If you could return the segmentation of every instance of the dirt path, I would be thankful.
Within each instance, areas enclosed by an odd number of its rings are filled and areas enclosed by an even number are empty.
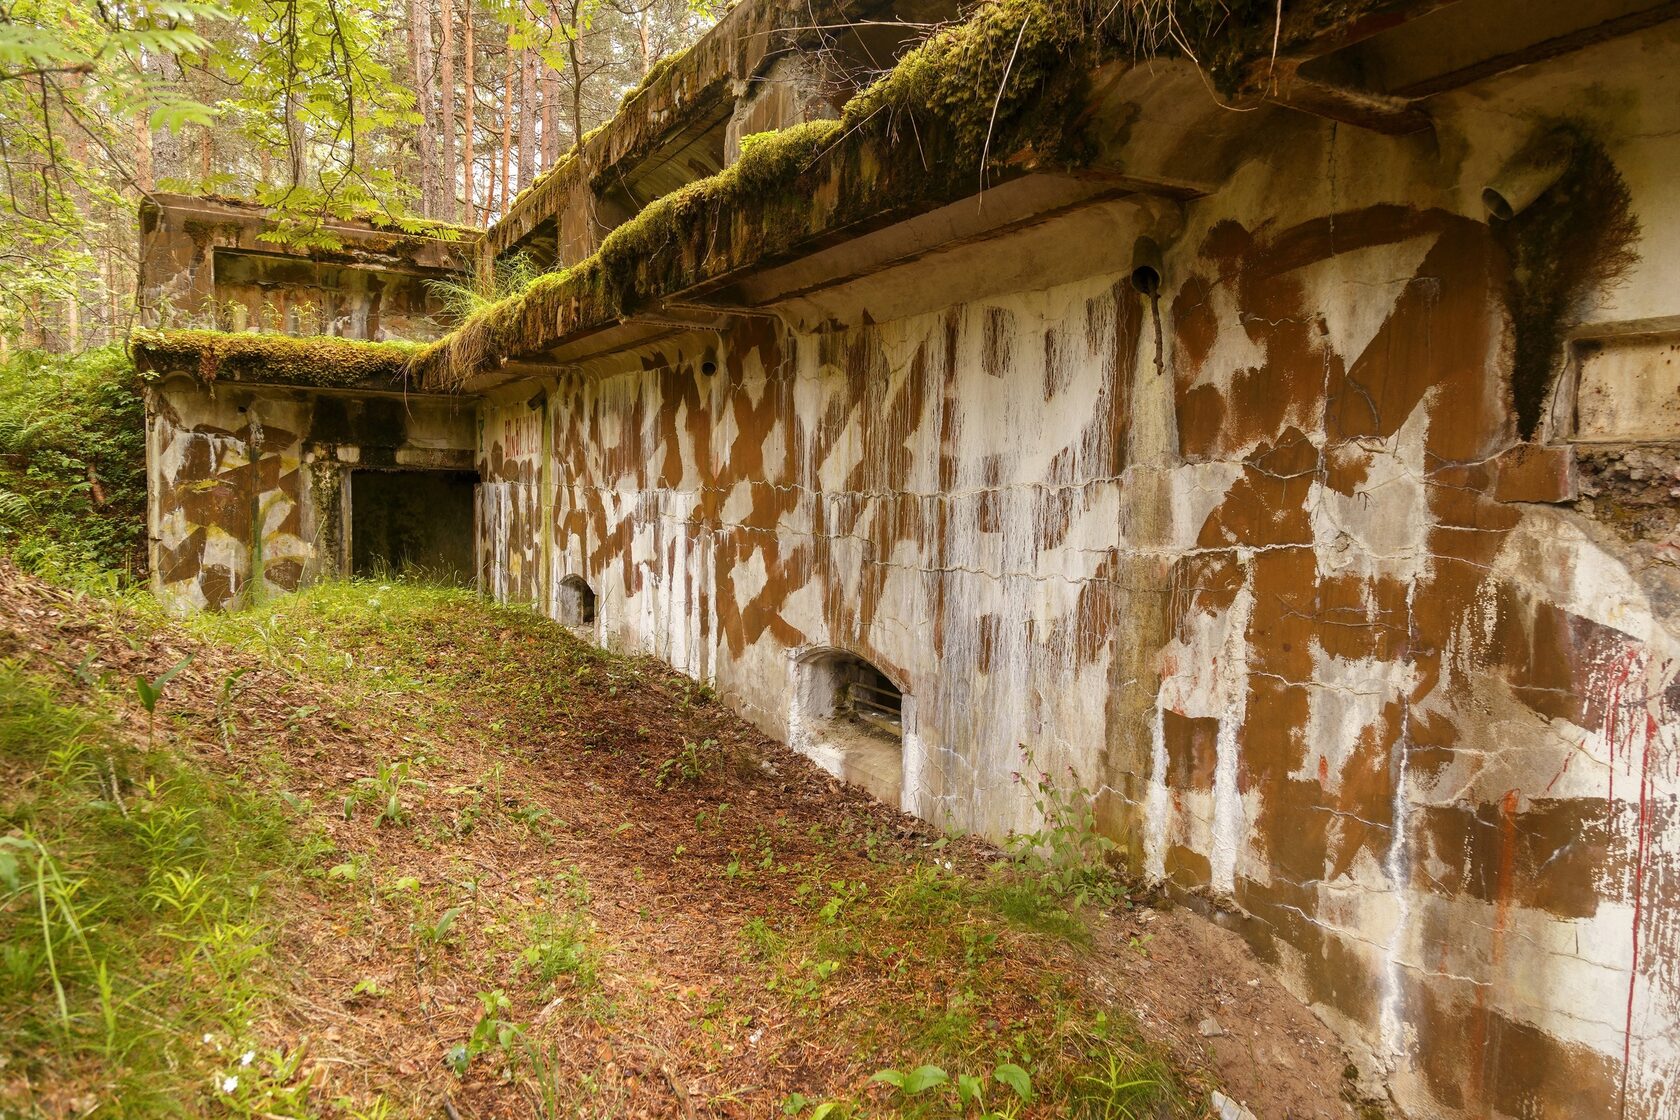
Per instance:
[[[272,993],[254,1029],[276,1052],[300,1056],[295,1075],[328,1115],[769,1117],[834,1098],[877,1116],[907,1103],[871,1074],[928,1063],[977,1076],[1024,1115],[1114,1115],[1130,1098],[1092,1073],[1105,1065],[1159,1081],[1149,1114],[1203,1115],[1216,1085],[1267,1120],[1347,1117],[1340,1055],[1313,1016],[1265,975],[1236,939],[1182,912],[1124,908],[1083,933],[1029,888],[1013,887],[999,913],[995,849],[949,838],[842,785],[741,722],[699,686],[652,663],[600,655],[539,618],[454,597],[364,586],[335,589],[247,619],[182,626],[62,592],[0,567],[0,652],[54,678],[68,696],[119,705],[131,737],[144,739],[147,718],[124,683],[191,659],[168,688],[159,725],[170,746],[221,773],[283,792],[321,837],[318,867],[280,888],[266,978]],[[1031,1072],[1032,1104],[1004,1092],[1005,1066]],[[1197,1028],[1211,1014],[1226,1033],[1208,1039]]]

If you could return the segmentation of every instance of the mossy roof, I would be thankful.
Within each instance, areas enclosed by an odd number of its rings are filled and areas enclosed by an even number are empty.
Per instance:
[[[474,314],[441,340],[423,345],[192,331],[136,336],[136,354],[153,369],[188,367],[207,379],[224,376],[286,384],[353,386],[408,377],[420,388],[455,389],[502,360],[538,354],[566,338],[625,319],[647,305],[720,277],[795,257],[812,246],[974,193],[976,184],[1034,170],[1076,170],[1093,155],[1082,129],[1091,75],[1114,62],[1131,62],[1154,52],[1188,54],[1227,92],[1244,87],[1270,54],[1405,4],[1407,0],[1243,0],[1178,0],[1166,8],[1139,0],[1094,5],[1088,0],[986,0],[961,22],[942,27],[847,104],[839,121],[817,121],[743,141],[741,157],[721,172],[657,199],[606,237],[594,255]],[[515,213],[562,202],[562,186],[581,166],[575,158],[562,162],[516,201]],[[658,70],[625,103],[683,69],[680,60]]]
[[[499,360],[535,354],[565,338],[631,315],[640,307],[736,271],[788,258],[849,228],[867,228],[893,212],[918,210],[971,195],[983,172],[990,181],[1031,170],[1076,170],[1092,155],[1080,124],[1090,98],[1089,77],[1105,64],[1136,59],[1152,50],[1189,52],[1223,90],[1239,89],[1270,53],[1395,5],[1402,0],[1300,0],[1281,15],[1274,0],[1180,0],[1171,8],[1177,40],[1169,40],[1142,0],[1125,0],[1107,17],[1078,0],[988,0],[961,22],[939,30],[848,103],[839,121],[817,121],[748,140],[736,164],[654,201],[606,237],[595,255],[481,311],[416,356],[418,382],[430,388],[457,388]]]
[[[298,337],[270,333],[197,330],[135,330],[130,342],[138,366],[152,377],[182,372],[207,383],[228,380],[317,388],[389,388],[406,384],[410,364],[422,347],[411,342],[369,342],[329,336]]]

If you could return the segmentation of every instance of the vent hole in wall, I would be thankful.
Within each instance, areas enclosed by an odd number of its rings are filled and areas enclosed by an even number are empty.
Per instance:
[[[575,628],[592,628],[596,618],[596,596],[589,584],[580,577],[574,575],[565,577],[559,585],[559,621],[564,625]]]
[[[889,804],[898,805],[902,797],[905,699],[901,690],[887,675],[866,660],[842,651],[827,650],[806,656],[796,664],[795,679],[794,745],[831,773],[865,789]]]

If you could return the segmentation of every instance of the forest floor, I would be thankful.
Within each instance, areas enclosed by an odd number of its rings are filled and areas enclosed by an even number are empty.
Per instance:
[[[1236,938],[1181,910],[1160,909],[902,815],[841,784],[742,722],[704,688],[653,662],[601,653],[528,611],[486,605],[467,593],[400,584],[338,583],[233,614],[171,622],[146,600],[88,596],[47,585],[0,561],[0,1116],[506,1117],[1213,1116],[1216,1088],[1268,1120],[1353,1117],[1342,1057],[1314,1017],[1262,970]]]

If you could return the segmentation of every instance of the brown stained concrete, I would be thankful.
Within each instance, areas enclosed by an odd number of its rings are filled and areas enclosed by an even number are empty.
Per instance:
[[[344,480],[351,470],[470,471],[476,437],[472,411],[454,400],[411,396],[362,396],[240,385],[206,386],[175,376],[148,389],[149,530],[153,589],[172,610],[223,609],[295,589],[307,580],[350,573],[351,543]]]
[[[1241,935],[1354,1048],[1367,1086],[1385,1083],[1409,1116],[1660,1116],[1680,993],[1662,960],[1675,948],[1672,843],[1657,840],[1672,802],[1674,636],[1652,585],[1609,574],[1624,554],[1573,520],[1571,456],[1520,442],[1510,401],[1509,256],[1465,195],[1434,187],[1418,142],[1291,127],[1267,163],[1243,162],[1223,193],[1188,205],[1160,305],[1164,373],[1156,373],[1155,308],[1094,256],[1091,279],[1003,293],[927,258],[908,265],[947,306],[896,318],[862,286],[830,297],[803,293],[790,325],[759,318],[597,359],[553,379],[545,451],[525,396],[512,388],[486,405],[482,466],[519,496],[484,537],[491,583],[543,605],[564,576],[583,577],[598,593],[600,640],[661,657],[704,680],[773,734],[790,735],[795,658],[816,647],[851,650],[905,682],[904,804],[924,816],[995,835],[1035,823],[1015,774],[1033,765],[1098,791],[1101,818],[1138,866]],[[1053,240],[1055,225],[1016,236]]]

